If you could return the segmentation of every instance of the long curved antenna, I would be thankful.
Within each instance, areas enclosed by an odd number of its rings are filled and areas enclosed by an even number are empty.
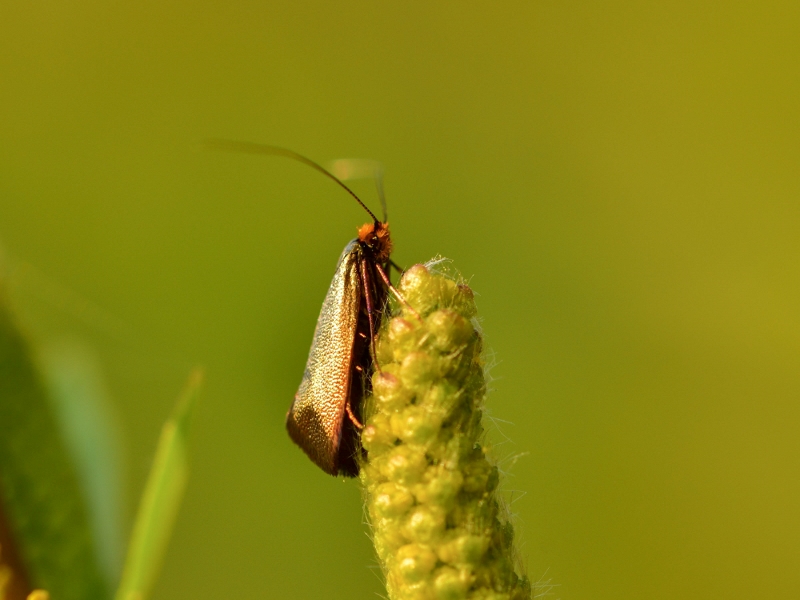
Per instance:
[[[382,163],[376,160],[368,159],[343,158],[334,160],[327,164],[327,169],[342,181],[349,181],[355,179],[369,178],[374,181],[381,206],[383,215],[383,222],[388,222],[388,214],[387,205],[384,193],[383,182],[384,168]]]
[[[320,165],[308,158],[295,152],[285,148],[256,143],[221,139],[208,139],[203,141],[202,146],[208,149],[255,154],[282,156],[295,160],[313,168],[334,181],[351,195],[373,219],[375,223],[379,223],[377,217],[353,191],[339,179]]]

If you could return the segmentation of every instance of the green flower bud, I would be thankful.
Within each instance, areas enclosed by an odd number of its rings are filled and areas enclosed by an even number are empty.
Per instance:
[[[408,303],[412,307],[420,314],[426,314],[435,308],[440,300],[440,290],[441,278],[434,275],[424,266],[417,264],[405,271],[398,286],[400,292]]]
[[[463,316],[467,319],[471,319],[476,316],[477,312],[474,301],[474,294],[470,287],[465,284],[458,284],[453,298],[451,308]]]
[[[376,341],[376,354],[379,364],[383,365],[384,364],[391,363],[394,357],[392,347],[388,339],[378,338]]]
[[[406,443],[424,445],[434,440],[438,434],[441,424],[441,418],[420,406],[413,405],[407,407],[401,412],[392,415],[390,421],[391,429],[395,436]]]
[[[473,328],[470,322],[457,313],[449,309],[444,309],[431,313],[426,320],[427,329],[430,334],[430,342],[433,347],[440,351],[447,351],[458,347],[467,342],[473,333]]]
[[[400,376],[404,384],[411,388],[418,387],[430,382],[439,376],[439,363],[434,356],[425,352],[413,352],[406,355],[401,364]]]
[[[407,319],[399,317],[395,317],[389,321],[388,330],[388,340],[394,357],[414,351],[419,346],[421,330],[415,319]]]
[[[363,446],[368,452],[376,454],[384,453],[394,447],[396,436],[393,435],[389,425],[390,417],[384,413],[377,413],[372,415],[366,424],[361,436],[361,441]]]
[[[451,279],[440,277],[438,279],[440,287],[438,291],[439,297],[438,305],[442,307],[450,306],[454,303],[456,295],[458,294],[458,284]]]
[[[424,545],[416,544],[408,544],[398,549],[396,559],[396,566],[397,572],[405,582],[414,582],[419,581],[428,575],[433,569],[436,563],[436,556],[434,552]]]
[[[368,455],[360,470],[376,551],[385,574],[390,600],[520,600],[531,597],[530,582],[519,574],[513,547],[513,530],[496,495],[500,473],[483,448],[482,404],[486,389],[480,329],[476,329],[474,296],[470,287],[416,264],[405,273],[398,287],[412,311],[403,302],[395,305],[399,312],[386,322],[379,334],[378,353],[380,369],[373,377],[373,396],[366,404],[366,425],[361,438]]]
[[[401,409],[409,403],[413,395],[411,391],[404,387],[402,383],[398,377],[386,371],[376,372],[372,379],[373,393],[376,401],[380,409],[384,412],[388,412]]]
[[[402,485],[407,485],[412,484],[420,480],[427,467],[427,461],[423,452],[405,445],[395,447],[387,456],[385,463],[383,463],[381,471],[384,476],[387,480],[396,482]]]
[[[394,521],[391,519],[373,519],[374,528],[373,543],[380,556],[393,556],[401,546],[405,545],[407,541],[405,537],[399,529],[391,526]]]
[[[454,565],[477,567],[482,559],[489,546],[489,539],[481,536],[466,534],[461,534],[453,537],[448,541],[439,546],[437,550],[440,558],[443,562]]]
[[[467,598],[467,594],[470,583],[468,575],[453,568],[445,566],[437,570],[433,579],[433,585],[436,600],[462,600]]]
[[[403,516],[414,503],[414,498],[408,490],[393,483],[385,483],[378,486],[373,493],[373,501],[372,505],[380,517],[396,517]]]
[[[423,543],[430,543],[438,540],[444,531],[446,515],[442,509],[434,506],[416,506],[408,516],[403,529],[405,536],[410,540]]]
[[[446,380],[442,380],[434,383],[425,393],[424,400],[424,404],[431,407],[433,410],[445,415],[453,411],[461,400],[464,394],[451,382]]]
[[[462,487],[463,483],[463,475],[458,471],[443,469],[437,469],[435,476],[431,477],[426,489],[427,493],[427,501],[436,505],[447,508],[451,506]]]
[[[431,584],[430,580],[424,580],[411,584],[407,584],[393,592],[390,591],[391,598],[396,598],[399,600],[434,600],[432,595]]]

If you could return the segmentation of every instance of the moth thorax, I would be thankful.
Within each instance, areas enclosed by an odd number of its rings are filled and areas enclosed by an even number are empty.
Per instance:
[[[358,239],[360,243],[370,249],[376,262],[382,263],[388,260],[392,250],[392,243],[388,223],[375,222],[373,223],[367,223],[360,227],[358,231]]]

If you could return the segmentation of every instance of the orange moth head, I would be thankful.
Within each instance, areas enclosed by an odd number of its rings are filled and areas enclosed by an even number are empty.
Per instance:
[[[377,222],[367,223],[361,226],[358,231],[358,241],[373,251],[375,261],[382,264],[388,260],[392,250],[392,241],[390,235],[388,223]]]

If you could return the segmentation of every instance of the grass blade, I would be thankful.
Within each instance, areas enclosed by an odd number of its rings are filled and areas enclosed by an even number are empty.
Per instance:
[[[191,414],[202,380],[202,374],[198,369],[192,375],[174,410],[173,414],[163,427],[155,457],[140,504],[127,554],[121,583],[116,594],[116,600],[144,600],[150,592],[161,564],[188,478],[188,439]]]

